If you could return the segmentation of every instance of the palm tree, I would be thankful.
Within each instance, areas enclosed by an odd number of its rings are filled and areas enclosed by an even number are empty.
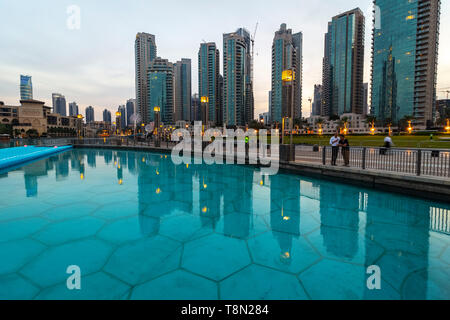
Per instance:
[[[370,125],[373,125],[374,127],[376,120],[377,122],[377,120],[376,116],[372,115],[367,115],[366,118],[365,122]]]

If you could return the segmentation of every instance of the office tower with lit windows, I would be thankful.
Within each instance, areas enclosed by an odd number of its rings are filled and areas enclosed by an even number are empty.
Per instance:
[[[64,96],[58,93],[53,93],[52,95],[53,109],[53,113],[58,114],[59,114],[62,116],[66,116],[66,100]]]
[[[218,125],[222,123],[223,119],[223,115],[220,109],[221,96],[220,85],[220,53],[215,43],[209,42],[211,43],[201,43],[198,55],[198,65],[199,97],[208,97],[208,120]]]
[[[160,120],[165,124],[173,124],[175,118],[174,111],[174,85],[173,64],[167,60],[158,57],[152,61],[149,67],[148,76],[148,97],[149,105],[148,112],[145,116],[150,122],[155,120],[154,111],[155,107],[160,108]]]
[[[76,102],[71,102],[73,103],[69,103],[69,116],[75,116],[75,117],[79,114],[79,110],[78,106]]]
[[[315,116],[319,116],[321,112],[322,102],[322,94],[323,92],[322,85],[318,84],[319,85],[314,85],[314,99],[312,105],[312,115]]]
[[[149,109],[148,82],[148,71],[150,64],[156,57],[157,53],[157,49],[154,35],[146,33],[139,33],[136,35],[135,46],[135,75],[136,97],[136,106],[137,110],[141,116],[144,123],[149,123],[149,114],[151,113]]]
[[[280,28],[275,34],[272,46],[272,74],[271,107],[271,121],[281,123],[283,117],[291,117],[291,103],[293,95],[293,101],[294,119],[301,118],[302,112],[302,47],[303,37],[301,32],[293,34],[291,29],[287,29],[286,24],[281,24]],[[292,70],[294,75],[294,93],[291,92],[292,86],[283,86],[282,73],[286,70]]]
[[[325,36],[325,49],[323,63],[323,94],[324,101],[321,113],[322,116],[340,116],[345,113],[363,114],[363,85],[364,63],[364,41],[365,19],[361,10],[357,8],[333,17],[331,22],[328,25],[328,31]]]
[[[191,63],[191,59],[181,59],[181,61],[177,61],[174,65],[174,74],[175,96],[175,122],[180,120],[191,121],[191,98],[192,94]]]
[[[254,109],[253,86],[251,76],[251,40],[249,32],[245,29],[241,28],[234,32],[223,35],[223,120],[224,124],[232,126],[244,126],[254,119]]]
[[[32,100],[33,98],[32,78],[31,76],[20,75],[20,94],[21,100]]]
[[[90,106],[85,109],[86,121],[86,123],[91,123],[95,121],[94,110],[95,109],[91,106]]]
[[[431,126],[435,113],[436,86],[440,7],[440,0],[416,0],[402,1],[374,0],[376,16],[373,32],[371,91],[371,113],[377,117],[381,122],[391,121],[395,124],[406,116],[412,116],[416,126],[423,128]]]

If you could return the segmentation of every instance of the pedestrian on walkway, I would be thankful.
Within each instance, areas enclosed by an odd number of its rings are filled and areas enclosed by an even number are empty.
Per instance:
[[[332,166],[336,166],[336,161],[338,156],[339,150],[339,143],[340,139],[337,132],[330,138],[330,144],[332,148],[332,157],[331,164]]]
[[[343,135],[345,134],[341,134],[340,137],[339,145],[341,148],[341,150],[344,162],[344,165],[348,167],[349,165],[350,148],[348,139]]]

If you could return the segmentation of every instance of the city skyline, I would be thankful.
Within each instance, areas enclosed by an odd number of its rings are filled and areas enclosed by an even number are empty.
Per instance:
[[[124,104],[129,98],[135,98],[134,41],[137,32],[155,34],[158,50],[157,55],[172,62],[187,58],[192,60],[192,93],[198,93],[198,49],[203,40],[216,43],[221,55],[223,46],[222,39],[223,34],[245,26],[252,35],[256,24],[259,23],[255,46],[255,116],[268,110],[267,95],[271,86],[271,48],[274,32],[285,22],[292,30],[303,32],[303,116],[309,116],[309,98],[313,97],[314,85],[322,83],[323,38],[330,17],[360,7],[366,17],[364,81],[370,83],[370,46],[372,29],[371,16],[371,0],[360,0],[337,4],[332,1],[314,4],[304,1],[290,1],[292,10],[285,12],[276,8],[276,3],[262,4],[252,1],[241,5],[243,12],[233,13],[223,4],[203,4],[205,11],[211,6],[221,13],[219,17],[205,17],[202,21],[209,26],[199,23],[185,26],[178,23],[169,23],[162,17],[156,17],[151,24],[143,16],[153,7],[139,0],[124,7],[124,2],[111,4],[104,2],[93,4],[83,1],[77,3],[81,10],[81,30],[69,30],[66,25],[68,2],[55,3],[51,1],[44,1],[41,5],[31,4],[26,9],[11,1],[3,2],[0,7],[9,13],[3,20],[9,27],[0,29],[0,33],[5,42],[5,50],[0,53],[0,100],[17,106],[19,98],[19,74],[28,74],[33,77],[33,93],[35,99],[44,101],[51,106],[51,94],[58,91],[71,101],[76,101],[81,111],[91,104],[95,109],[95,117],[100,119],[104,109],[115,111],[118,105]],[[449,18],[450,4],[442,2],[441,7],[441,27],[437,89],[450,86],[450,57],[445,53],[450,46],[443,41],[450,35]],[[174,13],[174,19],[183,15],[195,15],[200,2],[193,1],[188,5],[175,2],[181,10]],[[137,16],[125,25],[111,25],[110,22],[120,15],[122,19],[133,15]],[[26,29],[29,34],[26,52],[16,49],[24,46],[24,40],[16,35]],[[31,15],[48,17],[38,28],[34,25],[42,22]],[[445,93],[437,92],[438,97],[445,98]],[[5,33],[13,28],[17,31]],[[271,16],[267,17],[267,12],[271,12]],[[105,33],[105,25],[109,32]],[[171,1],[163,5],[170,5]]]

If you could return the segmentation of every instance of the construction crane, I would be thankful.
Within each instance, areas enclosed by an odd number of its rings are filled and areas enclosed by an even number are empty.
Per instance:
[[[450,89],[449,91],[450,87],[447,88],[440,88],[442,89],[437,92],[439,92],[446,93],[447,97],[447,101],[449,99]]]
[[[251,35],[251,42],[252,46],[251,51],[251,82],[253,87],[254,69],[254,47],[256,34],[259,23],[257,21],[253,35],[252,37]]]

